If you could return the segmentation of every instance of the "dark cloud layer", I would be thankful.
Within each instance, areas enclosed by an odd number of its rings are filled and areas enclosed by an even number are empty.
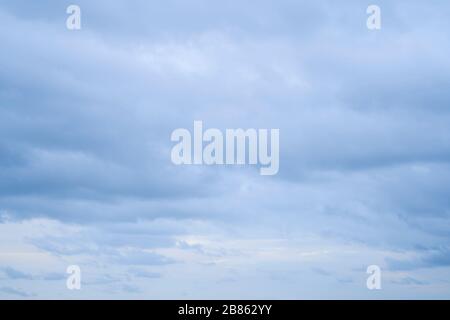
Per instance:
[[[66,1],[0,1],[0,193],[0,223],[6,225],[33,223],[39,218],[83,229],[75,232],[50,234],[29,236],[23,243],[66,261],[98,256],[102,263],[131,268],[130,275],[160,281],[164,279],[160,270],[146,270],[151,267],[170,268],[197,254],[208,259],[243,254],[237,248],[214,248],[214,235],[222,234],[225,239],[295,239],[310,236],[317,240],[367,248],[371,252],[390,252],[380,259],[391,272],[438,267],[449,268],[448,256],[450,217],[450,131],[449,54],[450,6],[438,1],[378,1],[382,11],[382,30],[374,32],[365,27],[367,3],[352,0],[340,5],[332,1],[274,1],[224,2],[171,0],[160,4],[153,1],[77,1],[82,9],[82,30],[73,32],[65,29]],[[280,128],[281,137],[280,172],[276,177],[260,177],[255,168],[175,166],[170,162],[171,131],[181,127],[192,129],[193,120],[202,120],[207,127],[228,128]],[[318,277],[337,277],[342,285],[355,283],[350,276],[330,272],[320,264],[307,269]],[[4,273],[12,280],[27,280],[33,277],[0,260]],[[403,286],[433,283],[404,276],[392,282]],[[28,293],[9,285],[0,289],[4,294],[28,297]],[[139,288],[129,283],[112,288],[120,292],[139,293]],[[217,265],[217,261],[206,260],[198,265]],[[174,250],[185,252],[174,259]],[[313,243],[309,251],[320,252]]]

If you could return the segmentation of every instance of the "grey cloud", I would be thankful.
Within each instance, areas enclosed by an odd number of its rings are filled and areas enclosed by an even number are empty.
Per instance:
[[[365,29],[366,3],[351,1],[338,5],[333,1],[286,1],[214,2],[204,0],[156,2],[152,1],[81,1],[84,28],[79,33],[65,30],[65,2],[0,1],[0,40],[0,212],[8,212],[2,223],[26,221],[45,217],[81,227],[80,233],[24,237],[26,244],[59,258],[95,260],[122,268],[172,265],[180,261],[154,253],[157,248],[183,249],[183,253],[224,259],[236,252],[177,239],[202,234],[225,234],[232,239],[264,238],[285,236],[288,240],[309,236],[346,245],[365,246],[371,250],[413,251],[419,258],[408,260],[386,259],[392,271],[448,265],[449,221],[450,142],[448,77],[450,44],[443,30],[449,30],[450,6],[438,1],[381,1],[384,28],[377,33]],[[189,128],[199,118],[210,128],[280,128],[281,140],[280,175],[262,179],[252,168],[176,167],[170,164],[170,131],[180,127]],[[8,275],[24,279],[29,276],[11,268]],[[313,273],[325,275],[327,271],[318,266]],[[147,223],[166,218],[174,223]],[[51,274],[34,277],[53,279]]]
[[[152,252],[142,251],[143,250],[131,249],[133,250],[128,250],[124,252],[117,253],[111,257],[111,261],[119,264],[134,265],[140,266],[151,265],[163,265],[172,263],[176,262],[174,260]]]
[[[66,278],[66,275],[63,273],[52,272],[50,273],[40,273],[32,274],[23,272],[14,268],[10,267],[6,266],[8,267],[4,267],[0,268],[0,269],[5,275],[7,279],[12,280],[46,280],[44,281],[62,280]]]
[[[444,246],[444,247],[431,248],[424,251],[422,250],[417,253],[418,257],[414,258],[399,260],[401,259],[397,259],[387,258],[386,260],[388,267],[392,270],[414,270],[424,268],[449,267],[450,263],[450,249]]]
[[[0,269],[4,272],[3,273],[10,279],[17,280],[23,279],[21,280],[32,280],[33,278],[33,276],[29,274],[23,272],[10,267],[4,267]]]
[[[390,281],[395,284],[406,285],[427,285],[427,282],[424,282],[419,280],[412,277],[404,277],[399,280],[395,281]]]
[[[7,295],[17,297],[25,298],[29,298],[35,296],[35,294],[24,291],[19,289],[8,287],[0,287],[0,292],[1,292]]]

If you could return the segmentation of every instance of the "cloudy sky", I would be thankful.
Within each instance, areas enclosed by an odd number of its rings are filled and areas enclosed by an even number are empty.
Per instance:
[[[205,0],[131,1],[4,1],[0,2],[0,298],[143,299],[245,298],[249,299],[378,298],[450,298],[450,5],[442,1],[339,1],[217,1]],[[194,120],[202,120],[206,128],[280,128],[280,170],[276,176],[261,176],[256,166],[174,166],[170,160],[171,132],[178,127],[192,129]],[[81,7],[82,30],[66,29],[66,7],[74,2]],[[82,290],[66,289],[66,267],[77,264],[82,270]],[[381,7],[382,30],[367,30],[367,8],[372,3]],[[378,265],[382,273],[382,290],[367,290],[367,266]]]

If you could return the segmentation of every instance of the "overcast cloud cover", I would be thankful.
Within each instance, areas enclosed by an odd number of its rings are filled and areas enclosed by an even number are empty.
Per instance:
[[[382,12],[382,30],[370,31],[366,27],[368,1],[212,1],[208,0],[128,1],[75,1],[82,9],[82,30],[66,30],[66,8],[72,1],[0,1],[0,298],[291,298],[450,298],[450,4],[443,1],[376,1]],[[171,132],[178,127],[192,129],[194,120],[202,120],[206,128],[280,128],[280,172],[274,176],[260,176],[257,166],[175,166],[170,162]],[[65,268],[74,263],[82,268],[82,291],[67,290]],[[369,291],[366,287],[366,267],[374,263],[382,268],[382,290]]]

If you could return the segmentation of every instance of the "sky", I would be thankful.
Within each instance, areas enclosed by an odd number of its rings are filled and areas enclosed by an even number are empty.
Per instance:
[[[299,0],[219,1],[204,0],[132,1],[6,1],[0,0],[0,299],[450,299],[450,4],[443,1],[303,1]],[[195,120],[201,120],[206,128],[276,128],[280,130],[280,167],[277,175],[261,176],[257,167],[248,165],[232,166],[174,165],[171,161],[171,133],[178,128],[192,129]],[[76,3],[81,9],[81,30],[66,29],[66,7]],[[366,8],[373,3],[381,8],[381,30],[368,30]],[[81,290],[68,290],[66,268],[72,264],[81,268]],[[369,265],[380,266],[381,290],[369,290],[366,285]]]

